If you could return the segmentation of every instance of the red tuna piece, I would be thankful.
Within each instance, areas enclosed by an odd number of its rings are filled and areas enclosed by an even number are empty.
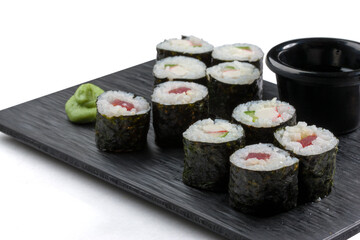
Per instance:
[[[176,88],[169,91],[169,93],[180,94],[185,92],[185,93],[190,90],[191,90],[191,88],[183,87],[178,87],[180,88]]]
[[[310,135],[306,137],[305,137],[298,141],[298,142],[302,144],[303,148],[308,147],[306,146],[312,145],[312,142],[318,137],[315,135]]]
[[[251,158],[256,158],[260,160],[266,160],[270,158],[270,154],[262,153],[256,153],[252,152],[247,155],[246,160],[247,160]]]
[[[113,101],[112,104],[114,106],[119,106],[123,107],[127,109],[127,111],[129,111],[134,108],[134,105],[132,103],[124,101],[117,99]]]

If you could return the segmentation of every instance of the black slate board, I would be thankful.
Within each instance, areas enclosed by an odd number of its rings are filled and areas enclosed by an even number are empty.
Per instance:
[[[226,194],[220,194],[197,190],[184,185],[181,180],[183,161],[183,149],[161,149],[154,144],[154,133],[152,127],[149,132],[147,149],[138,153],[112,154],[98,151],[94,142],[94,124],[78,125],[70,123],[67,119],[64,109],[64,105],[67,100],[75,91],[78,86],[70,88],[0,111],[0,131],[5,133],[39,150],[149,201],[230,239],[346,239],[360,232],[360,130],[340,137],[340,142],[335,179],[335,185],[330,196],[317,203],[302,205],[291,211],[266,218],[260,218],[242,214],[230,208]],[[154,60],[143,64],[90,81],[105,90],[116,89],[133,92],[145,96],[149,101],[152,90],[153,78],[151,73]],[[276,85],[264,81],[264,98],[268,99],[277,95]]]

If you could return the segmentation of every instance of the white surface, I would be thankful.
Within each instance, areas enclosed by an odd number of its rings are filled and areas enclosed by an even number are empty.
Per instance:
[[[358,31],[358,9],[355,5],[356,1],[304,1],[300,2],[282,1],[220,1],[191,1],[185,0],[180,2],[164,1],[67,1],[12,0],[0,2],[0,76],[1,85],[0,110],[9,107],[155,58],[155,45],[167,38],[178,37],[182,34],[191,34],[201,37],[215,46],[229,43],[246,42],[260,46],[266,54],[271,47],[281,42],[296,38],[316,36],[345,38],[360,41],[360,31]],[[0,133],[0,188],[2,192],[0,199],[0,239],[185,239],[222,239],[220,237],[179,217],[92,177],[19,143]],[[265,65],[263,78],[274,81],[275,77]],[[188,12],[190,6],[200,12]],[[360,239],[359,234],[351,239]]]

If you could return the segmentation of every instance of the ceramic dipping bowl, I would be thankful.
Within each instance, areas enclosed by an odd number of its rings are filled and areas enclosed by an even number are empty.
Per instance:
[[[266,64],[276,75],[278,89],[280,100],[288,102],[296,108],[298,120],[305,121],[309,124],[313,124],[328,129],[338,135],[347,133],[355,130],[359,127],[360,111],[360,43],[348,40],[329,38],[307,38],[288,41],[280,44],[272,48],[268,53],[266,59]]]

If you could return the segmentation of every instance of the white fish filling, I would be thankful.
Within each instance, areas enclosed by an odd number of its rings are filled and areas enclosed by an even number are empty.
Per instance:
[[[217,59],[225,61],[233,61],[235,60],[240,61],[244,61],[255,62],[263,58],[264,54],[260,48],[256,46],[251,44],[241,43],[238,43],[234,44],[229,44],[217,47],[216,47],[212,53],[212,58]]]
[[[264,144],[260,143],[260,144],[249,145],[243,148],[238,150],[230,156],[230,162],[236,166],[245,169],[257,171],[271,171],[279,169],[285,167],[290,166],[300,161],[296,158],[291,157],[289,153],[283,150],[278,148],[271,144]],[[253,157],[248,158],[250,153],[257,153],[267,155],[267,159],[260,159]]]
[[[260,128],[261,127],[274,127],[279,125],[289,120],[294,116],[295,112],[295,108],[289,104],[285,102],[280,101],[275,98],[271,100],[265,100],[253,101],[238,105],[234,110],[232,114],[232,117],[237,120],[237,121],[247,125]]]
[[[196,53],[194,54],[201,53],[210,52],[214,49],[213,45],[212,45],[205,41],[201,39],[194,36],[188,36],[187,38],[183,39],[169,39],[162,42],[157,45],[158,50],[159,49],[164,49],[164,50],[180,52],[185,53]]]
[[[176,81],[169,81],[156,86],[152,95],[152,101],[158,103],[166,105],[171,105],[188,104],[196,102],[205,98],[208,94],[208,90],[205,86],[198,84],[190,82]],[[180,93],[168,93],[171,91],[179,88],[190,88],[186,92]]]
[[[100,114],[109,117],[117,117],[125,115],[137,115],[147,113],[150,109],[150,105],[143,97],[137,96],[135,97],[133,93],[131,93],[120,91],[106,91],[98,97],[97,102],[97,109]],[[130,109],[120,105],[112,105],[117,100],[123,101],[133,105],[134,107]]]
[[[244,134],[243,128],[240,125],[232,124],[229,121],[221,119],[217,119],[213,120],[209,118],[209,119],[200,120],[191,125],[183,134],[183,137],[191,141],[197,142],[212,143],[220,143],[232,141],[236,140],[242,137]]]
[[[181,56],[176,56],[174,57],[169,57],[159,61],[154,65],[153,72],[154,76],[161,79],[166,78],[170,80],[177,79],[196,79],[205,77],[206,65],[201,61],[194,58],[187,57]]]
[[[260,73],[259,69],[253,66],[252,64],[235,61],[231,62],[221,63],[207,69],[206,72],[209,80],[209,76],[210,76],[221,82],[229,84],[233,84],[242,85],[252,84],[255,80],[260,78]]]
[[[285,149],[293,152],[298,155],[307,156],[320,154],[328,151],[332,149],[337,145],[338,145],[339,141],[330,131],[322,128],[319,128],[314,125],[309,126],[304,122],[298,122],[298,124],[294,126],[288,126],[283,129],[276,131],[274,135],[276,139]],[[312,141],[310,145],[303,147],[300,141],[304,138],[312,135],[316,135],[316,139]]]

